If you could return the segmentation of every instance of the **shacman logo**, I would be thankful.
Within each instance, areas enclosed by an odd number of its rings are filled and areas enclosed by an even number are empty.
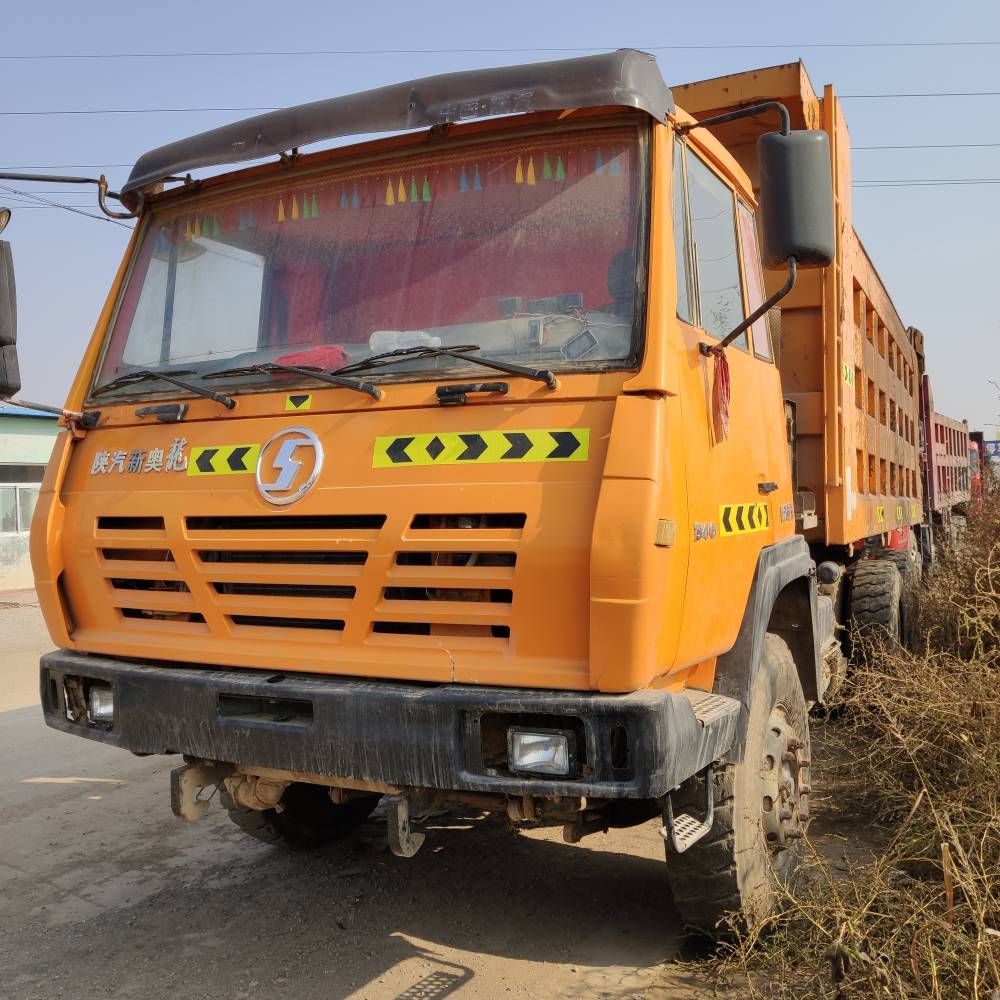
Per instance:
[[[313,432],[301,427],[284,428],[272,436],[261,449],[256,470],[256,482],[258,490],[264,500],[275,505],[288,505],[300,499],[315,483],[321,471],[323,460],[323,448],[318,438]]]

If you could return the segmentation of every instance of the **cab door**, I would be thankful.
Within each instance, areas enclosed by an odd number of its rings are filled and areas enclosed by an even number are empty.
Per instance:
[[[739,630],[760,550],[790,532],[790,485],[779,374],[774,364],[766,323],[762,320],[736,338],[725,351],[729,383],[727,422],[716,383],[725,378],[724,364],[701,353],[700,344],[716,345],[763,301],[763,284],[752,208],[738,193],[732,179],[691,139],[674,141],[674,229],[677,265],[678,323],[685,359],[682,394],[691,540],[687,584],[676,666],[702,661],[731,648]]]

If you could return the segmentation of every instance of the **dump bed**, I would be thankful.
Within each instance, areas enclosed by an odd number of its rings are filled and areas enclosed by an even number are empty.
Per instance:
[[[830,136],[837,234],[837,260],[825,269],[800,272],[795,290],[782,302],[776,342],[785,398],[796,405],[797,489],[815,492],[819,525],[804,532],[809,540],[839,546],[922,520],[919,456],[919,395],[924,346],[919,332],[904,327],[885,288],[852,225],[850,141],[842,110],[830,84],[818,98],[801,63],[792,63],[674,87],[678,106],[700,119],[765,100],[779,100],[789,108],[793,128],[823,129]],[[719,125],[711,129],[746,170],[756,188],[759,181],[755,142],[761,133],[776,128],[775,116],[767,114]],[[786,280],[783,270],[765,274],[769,294]]]

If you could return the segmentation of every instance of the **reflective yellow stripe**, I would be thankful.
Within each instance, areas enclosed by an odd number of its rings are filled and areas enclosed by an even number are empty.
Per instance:
[[[293,393],[286,396],[285,405],[284,409],[287,411],[303,411],[311,409],[312,400],[313,400],[312,394],[304,393]]]
[[[238,445],[206,446],[192,448],[186,474],[193,476],[245,474],[254,472],[259,458],[261,446],[257,444],[244,444]]]
[[[763,531],[770,527],[768,503],[764,502],[720,505],[719,510],[720,536],[725,537]]]
[[[376,437],[374,446],[372,468],[397,468],[438,465],[532,463],[555,461],[584,462],[589,458],[589,429],[581,428],[425,433]]]

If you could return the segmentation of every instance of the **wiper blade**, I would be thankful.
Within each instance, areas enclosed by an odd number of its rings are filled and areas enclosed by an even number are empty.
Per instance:
[[[470,352],[481,349],[476,345],[462,345],[450,348],[415,347],[402,349],[364,359],[337,370],[337,374],[366,370],[372,368],[379,368],[401,359],[416,360],[446,356],[463,360],[512,375],[517,375],[546,383],[550,389],[558,388],[558,380],[551,370],[534,368],[483,357]]]
[[[369,382],[354,378],[326,372],[316,367],[288,365],[275,362],[267,362],[259,364],[232,368],[206,374],[202,376],[204,379],[266,374],[285,372],[312,378],[335,386],[349,388],[363,393],[378,401],[384,396],[381,389]]]
[[[182,370],[175,372],[162,372],[151,369],[139,369],[124,374],[95,390],[91,395],[96,396],[125,386],[145,381],[160,380],[176,386],[194,394],[213,400],[231,410],[236,406],[236,401],[230,396],[210,390],[198,385],[176,377],[176,375],[183,375],[194,374],[194,370]]]
[[[481,349],[476,345],[461,345],[448,349],[442,349],[420,345],[412,347],[402,348],[373,355],[335,370],[339,375],[383,367],[401,359],[408,359],[428,357],[433,357],[450,352],[462,353]]]

